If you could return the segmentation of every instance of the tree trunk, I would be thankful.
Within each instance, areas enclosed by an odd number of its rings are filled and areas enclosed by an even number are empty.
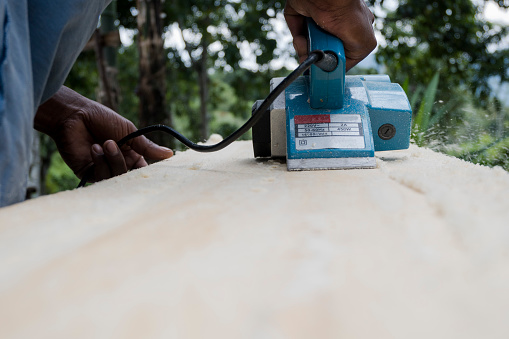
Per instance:
[[[203,48],[201,57],[197,68],[198,70],[199,83],[200,97],[200,104],[201,124],[200,128],[202,140],[206,141],[209,137],[209,116],[207,107],[208,99],[208,94],[209,90],[208,87],[209,81],[207,65],[208,56],[207,49],[207,44],[205,43],[205,39],[203,36],[202,41],[203,41],[202,48]]]
[[[166,89],[166,68],[163,41],[162,37],[163,31],[163,24],[161,18],[162,0],[137,0],[138,11],[137,22],[139,32],[138,37],[139,63],[139,86],[138,88],[140,127],[156,124],[166,124],[171,125],[171,115],[167,112],[165,99]],[[174,143],[172,138],[160,133],[155,133],[149,137],[155,142],[161,145],[172,147]]]
[[[40,149],[39,132],[33,130],[33,139],[31,149],[31,163],[29,169],[27,187],[26,194],[25,198],[28,199],[38,197],[41,193],[42,179],[40,175],[41,173],[41,164]]]
[[[119,87],[117,79],[117,57],[118,47],[110,44],[106,44],[104,37],[112,32],[119,31],[115,25],[115,21],[117,17],[116,4],[116,0],[114,0],[105,10],[101,16],[101,25],[100,29],[96,31],[95,38],[95,46],[96,57],[100,81],[97,98],[99,102],[116,111],[118,110],[119,98]]]
[[[39,195],[47,195],[46,178],[51,164],[51,160],[53,153],[57,151],[56,146],[54,142],[50,137],[46,135],[41,133],[37,133],[37,138],[39,138],[39,157],[40,161],[39,176],[40,180],[39,187]]]

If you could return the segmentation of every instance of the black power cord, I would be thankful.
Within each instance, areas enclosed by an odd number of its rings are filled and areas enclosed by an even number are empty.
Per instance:
[[[146,127],[129,134],[117,142],[119,148],[130,140],[139,136],[155,131],[161,131],[170,134],[190,149],[200,152],[214,152],[224,148],[236,140],[245,133],[261,119],[266,111],[279,95],[292,83],[315,63],[319,67],[326,63],[330,64],[329,55],[320,50],[316,50],[309,53],[308,57],[277,86],[269,94],[259,107],[253,113],[250,119],[238,129],[219,143],[212,145],[202,145],[194,143],[172,128],[168,126],[159,124]],[[77,188],[85,186],[92,170],[88,170],[84,175]]]

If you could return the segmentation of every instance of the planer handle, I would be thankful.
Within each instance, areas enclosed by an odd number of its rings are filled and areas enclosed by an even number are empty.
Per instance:
[[[337,59],[337,66],[330,71],[325,71],[316,65],[312,65],[310,71],[309,87],[310,103],[311,108],[316,109],[339,109],[343,107],[345,85],[346,61],[343,44],[340,39],[325,31],[319,27],[312,19],[308,18],[309,50],[321,50]]]

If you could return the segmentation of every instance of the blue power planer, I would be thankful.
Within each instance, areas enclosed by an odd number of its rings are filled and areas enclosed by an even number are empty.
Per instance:
[[[392,150],[405,149],[409,147],[412,114],[410,105],[406,94],[399,84],[392,83],[387,75],[373,75],[345,76],[345,58],[343,43],[337,38],[319,28],[311,19],[308,23],[310,50],[323,50],[334,62],[330,69],[313,65],[308,75],[301,76],[288,87],[274,102],[264,116],[253,128],[253,144],[255,157],[286,157],[288,170],[348,169],[353,168],[376,168],[374,152]],[[271,79],[272,91],[284,78]],[[256,101],[253,110],[260,105],[262,101]]]

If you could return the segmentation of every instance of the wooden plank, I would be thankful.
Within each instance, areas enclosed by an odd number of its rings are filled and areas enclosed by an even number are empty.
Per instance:
[[[86,188],[44,197],[0,210],[0,338],[435,338],[508,338],[509,271],[507,263],[509,174],[500,169],[489,169],[414,147],[407,151],[379,153],[375,170],[288,172],[283,162],[253,160],[250,142],[236,142],[225,150],[210,154],[183,152],[173,158]]]

